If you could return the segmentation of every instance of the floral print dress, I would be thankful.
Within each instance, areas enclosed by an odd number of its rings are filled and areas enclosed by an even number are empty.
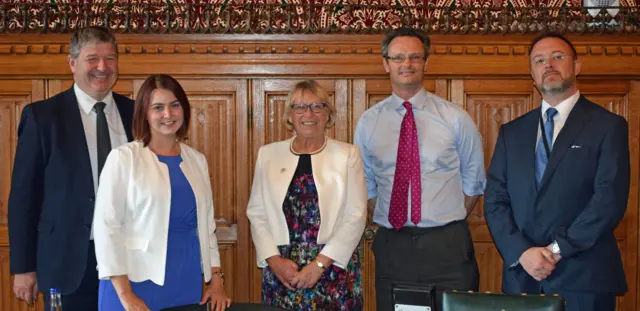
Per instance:
[[[357,250],[352,256],[345,270],[333,265],[327,267],[317,283],[313,288],[291,291],[282,284],[268,266],[263,270],[262,297],[264,304],[291,310],[362,310],[363,306],[360,261]],[[321,251],[324,245],[317,244],[317,237],[321,220],[318,202],[318,196],[312,173],[311,154],[302,154],[299,158],[298,166],[289,187],[283,205],[283,209],[289,230],[290,244],[278,247],[282,257],[289,259],[296,263],[300,270],[312,262]]]

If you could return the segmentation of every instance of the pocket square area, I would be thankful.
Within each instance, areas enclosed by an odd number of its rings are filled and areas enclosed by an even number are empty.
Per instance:
[[[578,149],[583,147],[580,145],[572,145],[571,148],[574,149]]]

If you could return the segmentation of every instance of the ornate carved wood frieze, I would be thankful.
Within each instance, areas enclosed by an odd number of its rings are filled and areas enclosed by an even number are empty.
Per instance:
[[[450,34],[520,34],[550,31],[583,34],[640,34],[640,7],[632,0],[621,0],[603,1],[607,4],[617,2],[621,6],[597,8],[582,6],[580,0],[493,0],[326,0],[322,1],[304,0],[282,0],[244,1],[240,0],[120,1],[107,0],[97,1],[31,1],[17,1],[0,4],[0,33],[67,33],[78,27],[97,24],[107,26],[117,33],[148,34],[370,34],[383,33],[392,28],[410,26],[423,29],[429,33]]]

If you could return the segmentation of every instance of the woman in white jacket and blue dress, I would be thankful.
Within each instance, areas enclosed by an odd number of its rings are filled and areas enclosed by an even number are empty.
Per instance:
[[[100,282],[99,295],[99,310],[154,310],[186,305],[211,303],[211,310],[223,310],[231,304],[225,293],[215,229],[212,193],[207,162],[204,155],[181,142],[186,138],[190,116],[190,106],[185,92],[176,80],[166,75],[152,75],[143,82],[135,103],[133,129],[134,141],[111,151],[101,173],[95,209],[93,228]],[[208,284],[203,292],[203,278]]]

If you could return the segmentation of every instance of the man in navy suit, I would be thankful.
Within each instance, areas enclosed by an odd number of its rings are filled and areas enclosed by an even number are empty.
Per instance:
[[[621,258],[613,232],[626,210],[630,179],[630,160],[628,142],[628,126],[625,119],[604,109],[581,95],[576,87],[576,78],[581,66],[574,47],[566,38],[556,34],[544,34],[533,41],[530,48],[531,75],[544,100],[540,107],[501,127],[489,171],[485,199],[485,216],[495,243],[504,260],[503,273],[503,291],[509,294],[558,294],[566,300],[566,311],[611,311],[615,309],[615,295],[624,293],[627,289]]]
[[[117,44],[115,38],[107,29],[99,27],[88,27],[77,31],[71,39],[68,60],[74,79],[73,87],[51,98],[28,105],[24,108],[18,130],[18,140],[14,163],[8,206],[10,253],[10,271],[14,276],[14,291],[17,297],[32,305],[40,288],[45,296],[45,310],[49,310],[49,290],[56,287],[62,294],[62,301],[65,311],[86,310],[97,310],[98,280],[97,267],[91,227],[99,173],[108,152],[113,148],[132,140],[131,127],[133,112],[133,101],[110,91],[118,78],[118,65]]]

